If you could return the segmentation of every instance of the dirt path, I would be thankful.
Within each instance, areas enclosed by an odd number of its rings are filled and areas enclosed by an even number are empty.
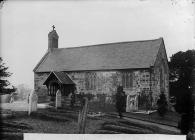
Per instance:
[[[175,127],[173,127],[161,124],[154,123],[146,121],[135,119],[133,118],[123,117],[123,119],[137,123],[148,125],[151,125],[159,127],[159,128],[167,130],[172,131],[179,134],[180,132],[180,130]]]

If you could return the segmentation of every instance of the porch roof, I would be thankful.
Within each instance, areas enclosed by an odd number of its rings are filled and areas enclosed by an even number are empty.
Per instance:
[[[68,75],[68,74],[64,72],[60,72],[54,71],[53,72],[52,71],[44,82],[43,85],[46,85],[49,81],[52,76],[55,76],[60,83],[63,84],[75,84],[72,80]]]

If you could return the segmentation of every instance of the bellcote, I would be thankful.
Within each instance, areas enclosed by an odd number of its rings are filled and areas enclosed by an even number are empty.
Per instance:
[[[58,39],[59,37],[55,29],[55,27],[53,24],[52,28],[53,26],[53,30],[49,32],[48,37],[48,51],[50,51],[50,53],[53,49],[58,48]]]

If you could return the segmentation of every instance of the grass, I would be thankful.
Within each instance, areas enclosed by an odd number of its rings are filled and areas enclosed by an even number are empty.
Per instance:
[[[111,112],[116,111],[115,106],[114,104],[110,104],[102,103],[98,101],[97,102],[93,101],[94,102],[89,102],[89,111],[94,111],[95,110],[97,112]]]
[[[13,135],[16,140],[18,140],[22,139],[23,135],[23,133],[40,133],[73,134],[77,134],[78,132],[78,126],[77,122],[78,114],[78,110],[76,109],[73,110],[69,108],[63,108],[56,110],[55,108],[51,108],[49,109],[39,109],[37,112],[33,113],[29,116],[28,116],[27,112],[12,112],[12,117],[10,118],[6,118],[2,119],[2,121],[0,125],[3,133],[4,139],[13,139]],[[156,127],[147,125],[148,126],[141,124],[135,124],[137,123],[127,121],[123,119],[119,119],[115,117],[109,115],[105,115],[105,116],[91,118],[89,117],[87,118],[86,131],[87,134],[95,134],[93,133],[100,134],[116,134],[120,133],[137,134],[152,134],[156,133],[167,134],[173,134],[172,132],[168,132],[168,131],[160,129]]]
[[[126,116],[138,119],[152,122],[156,123],[165,124],[165,125],[177,127],[178,123],[179,119],[180,121],[180,116],[179,114],[175,112],[171,112],[169,111],[164,117],[160,117],[157,112],[151,113],[150,115],[146,114],[139,114],[131,113],[127,112],[129,113],[124,113],[124,116]]]
[[[12,112],[13,116],[10,118],[2,119],[2,121],[0,125],[3,133],[4,138],[10,137],[14,135],[19,138],[21,138],[23,133],[55,133],[74,134],[78,133],[77,120],[78,113],[74,111],[70,112],[71,111],[61,110],[60,108],[59,112],[54,109],[47,109],[43,110],[39,110],[39,111],[28,116],[27,112]],[[101,126],[102,121],[100,120],[95,120],[87,118],[87,124],[86,133],[92,133]]]

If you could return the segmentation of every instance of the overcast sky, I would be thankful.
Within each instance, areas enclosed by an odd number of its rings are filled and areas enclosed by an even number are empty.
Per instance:
[[[107,0],[101,1],[96,0],[90,1],[85,0],[75,1],[68,1],[6,1],[3,5],[0,12],[1,23],[0,26],[0,44],[1,49],[0,51],[5,63],[9,66],[9,71],[13,73],[10,79],[11,83],[15,86],[22,83],[26,84],[33,88],[34,84],[33,69],[47,50],[48,46],[48,34],[51,29],[52,31],[52,25],[56,25],[56,30],[59,36],[59,48],[74,47],[86,45],[116,42],[141,40],[154,39],[161,37],[164,38],[166,50],[169,58],[173,54],[179,51],[185,51],[189,49],[194,49],[195,43],[194,32],[195,34],[194,21],[194,4],[190,3],[190,0],[133,0],[129,1],[123,0]]]

